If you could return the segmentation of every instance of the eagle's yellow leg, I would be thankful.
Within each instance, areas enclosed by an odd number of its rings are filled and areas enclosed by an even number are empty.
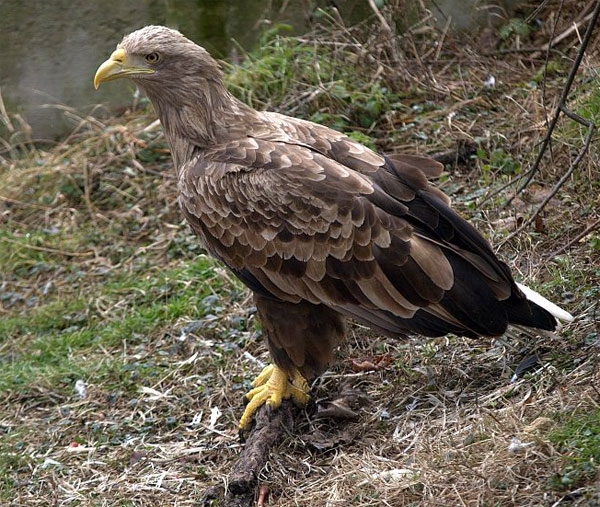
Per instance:
[[[279,408],[283,399],[291,399],[296,405],[305,406],[309,399],[307,382],[296,368],[289,374],[276,366],[271,364],[264,368],[252,383],[253,387],[245,396],[249,401],[239,422],[239,427],[242,431],[248,428],[256,411],[264,404],[274,409]]]

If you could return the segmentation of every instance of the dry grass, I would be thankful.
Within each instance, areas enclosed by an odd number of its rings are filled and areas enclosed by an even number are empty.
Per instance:
[[[249,296],[221,267],[201,256],[175,206],[175,189],[164,139],[152,115],[141,108],[115,119],[99,120],[66,111],[78,126],[70,137],[54,147],[36,147],[14,120],[11,138],[4,143],[0,181],[0,299],[0,352],[4,371],[0,373],[0,497],[5,505],[196,505],[205,487],[226,480],[229,466],[239,451],[236,423],[248,382],[269,358],[258,334]],[[500,339],[465,340],[460,338],[391,340],[354,326],[335,366],[313,385],[313,398],[322,410],[334,402],[352,409],[354,419],[315,418],[315,406],[295,411],[296,426],[273,452],[260,480],[269,489],[269,505],[421,505],[597,505],[600,501],[599,475],[588,468],[573,479],[566,470],[583,462],[580,437],[556,439],[575,420],[600,413],[597,307],[600,277],[597,228],[569,246],[568,242],[598,218],[599,158],[595,149],[542,213],[541,222],[503,245],[501,254],[518,275],[576,314],[577,320],[554,334],[540,336],[514,329]],[[344,78],[339,56],[350,54],[368,80],[357,84],[363,97],[374,84],[396,95],[398,103],[367,127],[348,125],[348,129],[370,137],[379,148],[440,153],[465,140],[480,150],[469,160],[448,167],[441,184],[461,210],[498,244],[522,217],[527,217],[567,168],[585,133],[565,119],[533,185],[508,210],[499,208],[510,189],[478,206],[486,193],[503,185],[531,163],[577,43],[576,34],[563,40],[551,57],[556,72],[532,86],[544,65],[544,55],[508,51],[526,43],[511,37],[499,44],[506,51],[484,56],[478,45],[422,21],[392,46],[377,27],[346,29],[333,20],[320,32],[299,41],[338,59],[329,79],[313,86],[314,93],[296,93],[293,85],[279,101],[288,109],[312,118],[316,113],[356,118],[361,111],[351,97],[341,101],[333,84]],[[595,44],[588,53],[570,105],[578,112],[600,110],[596,71],[600,58]],[[528,46],[543,47],[559,4],[547,3],[547,23],[526,41]],[[540,364],[512,383],[511,378],[519,362],[530,353],[540,354]],[[576,2],[563,14],[555,33],[561,33],[585,10]],[[373,371],[355,371],[364,360],[386,365]],[[588,426],[592,438],[600,438],[600,423]],[[492,74],[497,86],[487,90],[482,84]],[[266,102],[257,87],[252,101]],[[86,387],[84,394],[74,388],[79,379]]]

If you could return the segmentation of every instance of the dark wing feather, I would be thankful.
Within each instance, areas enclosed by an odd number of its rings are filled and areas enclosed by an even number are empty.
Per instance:
[[[277,133],[256,138],[248,137],[203,151],[180,174],[180,204],[191,225],[203,239],[207,249],[223,261],[257,294],[280,301],[322,304],[386,332],[396,334],[411,331],[437,336],[450,332],[472,336],[502,334],[511,313],[502,306],[509,300],[508,309],[522,306],[524,298],[517,292],[507,267],[496,258],[485,239],[448,206],[448,198],[428,183],[426,176],[438,176],[442,167],[436,162],[422,157],[397,155],[386,159],[336,132],[314,124],[273,115],[280,123]]]

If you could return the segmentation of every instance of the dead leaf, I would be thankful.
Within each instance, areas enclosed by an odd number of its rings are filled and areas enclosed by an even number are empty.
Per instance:
[[[356,419],[359,415],[349,407],[348,401],[344,398],[341,398],[331,401],[326,400],[317,404],[317,412],[314,418],[321,419],[327,418],[346,419]]]
[[[392,360],[389,355],[380,355],[378,356],[368,357],[361,361],[355,360],[356,359],[351,360],[351,366],[352,370],[356,372],[373,371],[377,371],[386,367],[390,364]]]

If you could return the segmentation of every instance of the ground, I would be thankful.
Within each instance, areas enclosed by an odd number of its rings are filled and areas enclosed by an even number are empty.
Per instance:
[[[231,90],[258,108],[274,109],[334,126],[383,151],[408,151],[441,156],[447,167],[438,184],[450,195],[457,209],[487,235],[518,278],[575,314],[576,320],[550,335],[512,328],[504,337],[472,340],[457,337],[390,339],[353,325],[333,367],[310,387],[313,401],[306,410],[294,409],[294,425],[273,451],[259,478],[269,505],[503,505],[600,505],[600,389],[598,321],[600,269],[598,135],[592,132],[590,149],[577,161],[589,130],[563,114],[531,183],[507,205],[523,175],[534,163],[585,31],[588,3],[574,2],[561,11],[559,2],[547,2],[537,18],[511,18],[478,35],[453,34],[418,10],[405,20],[384,9],[381,16],[406,35],[386,40],[387,27],[375,18],[350,30],[330,13],[321,14],[313,34],[288,38],[272,29],[239,66],[225,68]],[[151,110],[142,100],[121,116],[84,116],[67,109],[76,126],[71,135],[52,146],[34,144],[17,116],[2,115],[6,134],[0,148],[0,502],[5,505],[197,505],[206,487],[224,483],[241,446],[237,430],[243,394],[268,358],[249,293],[216,262],[205,256],[176,209],[174,180],[167,145]],[[600,117],[598,37],[593,37],[567,99],[566,108],[597,124]],[[544,45],[564,34],[549,52]]]

